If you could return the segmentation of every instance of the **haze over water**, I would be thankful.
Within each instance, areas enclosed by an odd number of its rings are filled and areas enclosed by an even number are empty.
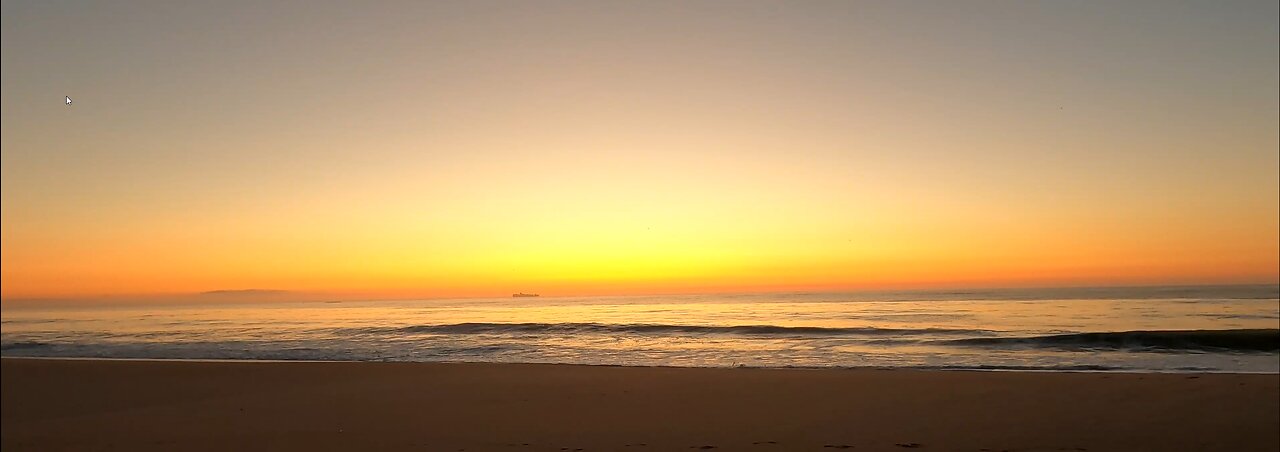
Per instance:
[[[518,362],[672,366],[857,367],[1068,370],[1280,372],[1280,288],[1274,285],[1242,286],[1038,289],[840,293],[726,294],[669,296],[502,298],[370,302],[291,303],[177,307],[160,310],[153,307],[9,307],[4,309],[3,356],[205,359]]]

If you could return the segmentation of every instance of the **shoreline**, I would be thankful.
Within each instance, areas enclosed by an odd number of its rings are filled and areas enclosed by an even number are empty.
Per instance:
[[[843,449],[899,451],[916,447],[929,450],[1280,450],[1276,430],[1280,420],[1280,374],[1134,374],[1107,372],[1009,372],[916,370],[638,367],[541,364],[349,362],[219,362],[4,358],[0,360],[3,390],[0,443],[4,450],[356,450],[649,451],[702,449],[766,451]]]
[[[1280,376],[1280,372],[1269,372],[1225,371],[1200,369],[1188,370],[1151,370],[1067,368],[1053,369],[1037,368],[914,366],[893,367],[857,366],[750,366],[746,365],[730,366],[627,365],[623,364],[605,364],[526,362],[460,361],[378,361],[287,359],[283,360],[261,359],[174,358],[58,357],[30,356],[0,356],[0,360],[46,360],[87,361],[154,362],[231,363],[259,363],[263,364],[286,363],[340,363],[407,364],[474,365],[524,365],[656,369],[745,369],[770,370],[884,371],[952,372],[1005,373],[1071,373],[1121,375],[1269,375]]]

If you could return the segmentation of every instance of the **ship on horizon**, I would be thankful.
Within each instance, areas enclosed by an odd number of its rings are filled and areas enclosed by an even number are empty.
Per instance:
[[[535,293],[531,294],[527,293],[515,293],[511,296],[516,298],[523,297],[539,297],[540,295]]]

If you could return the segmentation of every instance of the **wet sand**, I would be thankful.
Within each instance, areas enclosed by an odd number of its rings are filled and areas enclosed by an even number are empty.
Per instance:
[[[797,450],[957,450],[980,451],[1280,450],[1280,375],[963,372],[892,370],[702,369],[510,364],[189,362],[7,359],[0,360],[2,399],[0,446],[5,450],[192,450],[653,451],[698,450],[786,451]]]

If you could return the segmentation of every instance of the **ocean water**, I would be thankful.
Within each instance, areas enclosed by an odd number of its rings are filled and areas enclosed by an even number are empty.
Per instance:
[[[4,307],[0,310],[0,356],[180,359],[509,362],[655,366],[841,367],[1179,372],[1280,372],[1280,285],[1241,286],[1037,289],[838,293],[794,293],[611,297],[448,299],[409,301],[285,303],[252,305]]]

